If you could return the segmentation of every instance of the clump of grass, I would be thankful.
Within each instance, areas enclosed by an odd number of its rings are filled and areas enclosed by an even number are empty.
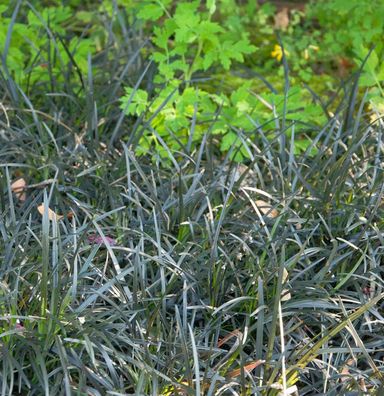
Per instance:
[[[150,395],[210,395],[241,394],[245,395],[379,393],[383,377],[382,318],[383,172],[382,121],[368,125],[347,94],[339,110],[321,130],[305,153],[298,155],[294,153],[295,124],[286,121],[282,130],[266,131],[255,124],[254,140],[247,140],[251,161],[241,166],[217,155],[208,131],[198,152],[182,153],[182,161],[170,161],[165,168],[162,161],[134,156],[136,135],[126,136],[132,126],[119,110],[114,98],[127,78],[133,78],[132,70],[106,53],[103,64],[89,70],[84,91],[56,97],[54,107],[49,94],[43,99],[25,95],[18,86],[18,103],[9,88],[17,85],[3,82],[4,97],[1,118],[1,189],[0,254],[2,259],[0,301],[2,367],[0,371],[2,394]],[[12,188],[12,183],[18,178],[25,178],[25,201]],[[109,81],[117,81],[112,89],[103,87],[106,70],[110,70]],[[139,119],[133,129],[139,135],[141,124]],[[289,129],[291,140],[280,138]],[[138,48],[128,55],[138,57]]]

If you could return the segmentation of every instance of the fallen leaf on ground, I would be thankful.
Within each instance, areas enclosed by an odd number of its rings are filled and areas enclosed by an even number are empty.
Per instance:
[[[282,290],[282,294],[281,301],[287,301],[291,299],[291,294],[288,289],[286,289],[286,288]],[[285,267],[283,270],[283,280],[282,278],[283,283],[287,282],[288,280],[288,272]]]
[[[219,348],[223,345],[230,339],[234,337],[241,338],[243,334],[242,333],[240,330],[237,329],[231,332],[226,336],[218,340],[217,347]]]
[[[365,382],[364,378],[360,378],[359,381],[359,385],[361,390],[366,393],[368,390],[368,388]]]
[[[55,219],[57,221],[63,218],[63,216],[61,215],[56,214],[54,211],[49,208],[48,209],[48,216],[49,220],[53,220]],[[44,215],[44,205],[42,204],[38,206],[37,209],[42,216]]]
[[[72,220],[74,216],[74,212],[73,211],[69,211],[66,215],[66,216],[68,220]]]
[[[279,29],[286,30],[289,25],[289,12],[287,7],[284,7],[276,14],[274,18],[275,20],[275,28]]]
[[[340,381],[343,382],[347,381],[351,378],[351,374],[349,370],[349,366],[352,366],[354,363],[354,359],[349,359],[345,364],[342,369],[340,373],[341,374]]]
[[[256,205],[263,215],[265,215],[270,218],[276,218],[278,215],[279,214],[277,210],[272,207],[271,204],[268,203],[262,200],[256,200],[255,203]]]
[[[248,373],[257,367],[265,361],[262,360],[259,360],[249,363],[243,367],[243,370]],[[230,378],[234,378],[239,376],[241,373],[241,368],[237,369],[236,369],[228,373],[228,377]]]
[[[104,244],[104,242],[103,238],[99,235],[89,235],[88,238],[89,243],[94,244]],[[105,236],[105,238],[109,245],[112,246],[116,245],[116,240],[109,236]]]
[[[19,201],[24,202],[26,199],[26,195],[25,190],[24,192],[26,186],[26,182],[24,178],[19,178],[14,182],[12,183],[11,188],[12,192],[14,193],[16,197]]]

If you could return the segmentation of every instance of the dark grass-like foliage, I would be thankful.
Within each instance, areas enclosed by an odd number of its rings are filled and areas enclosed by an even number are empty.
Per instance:
[[[118,108],[117,99],[127,81],[151,85],[151,66],[139,68],[141,46],[145,44],[131,26],[121,26],[122,40],[131,43],[117,56],[112,45],[95,59],[89,59],[89,76],[82,76],[84,86],[66,69],[62,75],[71,77],[64,86],[41,86],[27,93],[3,72],[1,83],[0,144],[1,172],[0,256],[2,262],[0,280],[1,357],[0,382],[2,394],[27,395],[209,395],[348,394],[381,394],[383,375],[383,158],[383,120],[368,123],[362,104],[347,92],[337,111],[315,136],[308,131],[314,143],[304,154],[294,154],[295,123],[280,121],[273,130],[265,130],[256,121],[252,139],[237,131],[249,150],[251,161],[240,166],[219,155],[208,129],[198,152],[170,153],[175,157],[164,166],[163,159],[135,157],[135,144],[146,125],[140,120],[128,120]],[[16,178],[25,177],[27,199],[22,203],[10,187]],[[271,204],[270,214],[260,209],[260,199]],[[64,217],[49,220],[48,207]],[[125,24],[124,14],[119,14],[118,23]],[[43,215],[36,210],[43,204]]]

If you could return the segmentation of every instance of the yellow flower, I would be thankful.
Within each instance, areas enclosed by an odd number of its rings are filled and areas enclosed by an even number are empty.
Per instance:
[[[283,50],[281,46],[277,44],[274,46],[274,50],[271,53],[271,55],[272,57],[277,59],[280,62],[282,60],[283,56]],[[289,52],[285,50],[285,55],[288,55],[289,53]]]

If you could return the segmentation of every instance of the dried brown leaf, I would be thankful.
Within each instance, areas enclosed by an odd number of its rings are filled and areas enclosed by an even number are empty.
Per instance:
[[[218,341],[217,347],[219,348],[223,345],[229,340],[234,337],[241,338],[243,334],[242,333],[240,330],[236,329],[228,334],[228,335],[223,338],[219,340]]]
[[[284,289],[283,288],[282,293],[281,301],[287,301],[291,299],[291,294],[288,289]],[[283,283],[287,282],[288,280],[288,272],[285,267],[283,270],[283,280],[282,278]]]
[[[243,367],[243,370],[248,373],[257,367],[265,361],[262,360],[259,360],[249,363]],[[241,373],[241,368],[237,369],[236,369],[228,373],[228,377],[230,378],[234,378],[239,376]]]
[[[53,220],[55,219],[57,221],[63,218],[63,216],[61,215],[56,214],[54,211],[49,208],[48,209],[48,216],[49,220]],[[44,205],[42,204],[38,206],[37,209],[42,216],[44,215]]]
[[[368,390],[367,386],[365,382],[364,378],[360,378],[359,381],[359,385],[360,389],[364,392],[367,392]]]
[[[14,193],[16,197],[19,201],[24,202],[26,199],[26,195],[25,190],[26,186],[26,182],[24,178],[20,178],[18,179],[12,183],[11,188],[12,192]]]
[[[262,214],[270,218],[276,218],[278,215],[279,214],[277,210],[274,208],[268,203],[262,200],[256,200],[255,203],[258,208]]]
[[[72,220],[75,215],[73,211],[69,211],[66,215],[66,216],[68,220]]]
[[[354,359],[349,359],[345,364],[342,369],[340,373],[341,374],[340,381],[343,382],[348,381],[350,375],[349,366],[352,366],[354,362]]]
[[[284,7],[276,14],[274,18],[275,20],[275,28],[279,29],[286,30],[289,25],[289,12],[287,7]]]

